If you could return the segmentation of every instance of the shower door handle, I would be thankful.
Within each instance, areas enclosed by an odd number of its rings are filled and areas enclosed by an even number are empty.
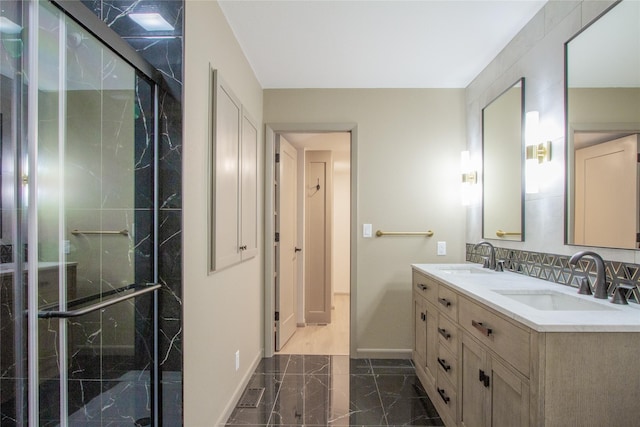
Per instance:
[[[156,290],[161,288],[162,284],[150,284],[140,289],[135,291],[130,294],[117,297],[88,306],[77,310],[61,311],[49,311],[47,310],[38,312],[38,318],[73,318],[82,316],[87,314],[136,297]]]

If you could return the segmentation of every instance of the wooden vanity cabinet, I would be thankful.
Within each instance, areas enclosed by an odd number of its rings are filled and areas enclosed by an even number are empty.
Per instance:
[[[459,425],[467,427],[501,426],[524,427],[529,426],[529,382],[525,374],[529,374],[530,362],[530,331],[503,318],[496,313],[458,294],[446,285],[414,271],[413,276],[414,294],[415,344],[413,355],[419,378],[446,425]],[[498,354],[504,355],[504,361]]]
[[[453,294],[448,288],[441,287],[440,283],[414,270],[413,275],[413,291],[415,331],[413,358],[417,373],[430,398],[434,403],[442,419],[449,425],[455,424],[457,417],[457,382],[458,362],[457,358],[458,350],[458,329],[455,325],[457,318],[457,295]]]
[[[461,368],[460,425],[467,427],[502,426],[524,427],[529,425],[529,384],[528,380],[487,351],[485,347],[475,341],[468,334],[463,334],[461,346]]]
[[[414,276],[413,312],[414,318],[414,343],[413,356],[414,364],[421,369],[423,373],[431,383],[435,383],[437,352],[437,310],[430,301],[434,300],[437,293],[437,283],[426,279],[424,276],[416,273]]]
[[[417,374],[446,426],[482,427],[487,426],[504,427],[637,426],[640,419],[640,371],[636,368],[640,345],[640,332],[539,332],[483,304],[446,283],[435,280],[413,269],[413,291],[416,339],[413,354]],[[440,302],[441,297],[452,303]]]

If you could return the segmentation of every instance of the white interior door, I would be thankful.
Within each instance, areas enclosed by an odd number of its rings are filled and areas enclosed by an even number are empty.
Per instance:
[[[332,185],[332,155],[330,151],[308,151],[306,155],[305,168],[306,172],[305,231],[305,319],[307,323],[331,323],[332,305],[332,269],[331,265],[332,237],[332,202],[333,198]]]
[[[576,150],[575,163],[575,244],[594,246],[636,248],[638,192],[637,183],[638,153],[638,134],[625,137]],[[615,222],[610,220],[616,218]]]
[[[279,234],[279,242],[276,248],[276,319],[276,351],[280,351],[296,330],[297,307],[297,285],[296,281],[297,273],[297,199],[296,195],[297,177],[297,152],[293,146],[281,137],[279,144],[279,163],[276,169],[276,207],[277,211],[276,220],[276,229]]]

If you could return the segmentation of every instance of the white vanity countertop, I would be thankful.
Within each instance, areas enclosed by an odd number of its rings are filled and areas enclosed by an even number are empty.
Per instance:
[[[523,324],[539,332],[640,332],[640,304],[631,301],[628,305],[613,304],[604,299],[597,299],[592,296],[579,295],[576,288],[506,271],[498,272],[483,268],[478,264],[411,264],[414,269],[449,285],[460,293],[466,295]],[[525,303],[517,301],[518,296],[546,295],[558,295],[568,301],[574,301],[585,306],[578,309],[561,310],[537,309]],[[583,301],[575,301],[574,297]],[[565,295],[572,298],[564,298]]]

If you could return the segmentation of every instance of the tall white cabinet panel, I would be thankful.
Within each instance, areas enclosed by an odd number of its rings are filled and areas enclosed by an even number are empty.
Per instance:
[[[212,182],[211,215],[211,271],[217,271],[257,255],[257,192],[258,132],[257,127],[243,108],[241,103],[215,69],[212,73],[211,107],[212,115],[212,165],[211,178]]]
[[[254,122],[243,108],[241,144],[241,159],[240,163],[241,171],[241,240],[240,238],[242,260],[256,256],[258,252],[258,231],[257,222],[258,200],[258,129]]]

